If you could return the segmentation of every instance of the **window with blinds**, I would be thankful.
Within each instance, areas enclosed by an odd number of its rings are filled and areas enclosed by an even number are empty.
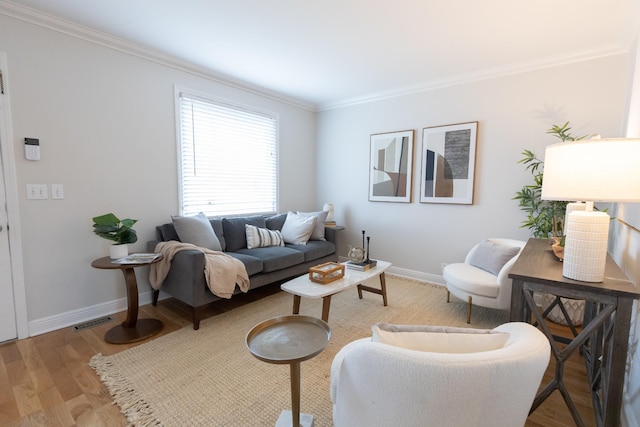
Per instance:
[[[194,96],[186,93],[179,93],[179,127],[181,191],[180,197],[181,215],[190,215],[202,212],[209,216],[224,216],[275,212],[277,208],[277,115]]]

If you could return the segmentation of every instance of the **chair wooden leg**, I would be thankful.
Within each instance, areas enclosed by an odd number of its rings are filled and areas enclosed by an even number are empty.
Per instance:
[[[450,293],[447,289],[447,297],[446,302],[449,303],[450,301]]]
[[[467,319],[467,323],[469,324],[471,319],[472,303],[472,298],[470,295],[468,298],[468,308]]]

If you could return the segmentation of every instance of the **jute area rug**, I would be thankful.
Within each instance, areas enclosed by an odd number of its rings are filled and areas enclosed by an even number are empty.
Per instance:
[[[115,402],[134,426],[273,426],[283,409],[291,409],[289,365],[268,364],[253,357],[245,346],[245,336],[252,327],[269,318],[291,314],[292,295],[281,292],[203,321],[199,330],[195,331],[189,326],[141,345],[110,356],[95,355],[90,363],[108,388]],[[451,303],[446,304],[446,287],[387,275],[388,307],[383,306],[381,296],[366,292],[360,301],[356,289],[350,289],[332,297],[329,319],[332,335],[327,348],[317,356],[301,363],[301,412],[314,415],[315,427],[332,426],[332,407],[329,392],[331,362],[339,349],[352,340],[371,336],[371,325],[377,322],[458,326],[466,327],[466,303],[451,297]],[[471,328],[491,328],[508,321],[506,312],[474,307]],[[321,300],[302,299],[300,314],[320,317]],[[379,286],[377,279],[369,284]]]

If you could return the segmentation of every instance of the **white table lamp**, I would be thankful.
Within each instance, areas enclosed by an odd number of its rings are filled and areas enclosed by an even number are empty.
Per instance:
[[[607,213],[593,211],[594,201],[609,202],[640,202],[640,139],[594,139],[588,140],[565,142],[547,146],[545,152],[543,181],[541,198],[545,200],[578,201],[586,202],[584,211],[576,210],[567,213],[563,274],[567,278],[588,282],[603,282],[606,259],[610,217]]]

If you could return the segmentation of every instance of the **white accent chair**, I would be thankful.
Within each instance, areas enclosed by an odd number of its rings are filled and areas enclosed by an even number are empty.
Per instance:
[[[450,293],[468,303],[467,324],[471,321],[472,304],[493,309],[505,310],[510,308],[512,281],[508,276],[509,272],[519,255],[526,242],[518,240],[501,238],[491,238],[475,245],[467,254],[464,262],[447,264],[443,270],[443,276],[446,282],[447,290],[447,302],[450,302]]]
[[[335,427],[387,427],[391,426],[414,427],[458,427],[462,426],[487,427],[515,427],[524,425],[550,359],[550,346],[546,337],[536,328],[526,323],[515,322],[504,324],[484,334],[478,334],[477,330],[462,328],[440,328],[475,331],[478,337],[489,336],[496,332],[508,335],[498,348],[485,351],[467,352],[447,352],[420,351],[388,344],[368,338],[353,341],[342,348],[336,355],[332,363],[330,393],[333,404],[333,421]]]

